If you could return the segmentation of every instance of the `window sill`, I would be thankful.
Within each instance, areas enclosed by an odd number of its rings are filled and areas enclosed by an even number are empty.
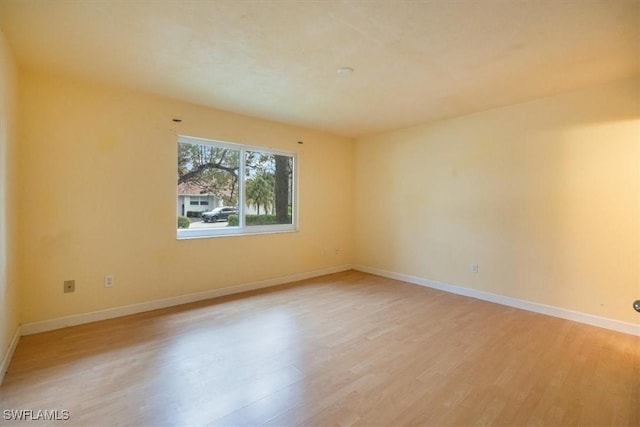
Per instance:
[[[177,231],[176,240],[185,240],[209,238],[244,236],[270,234],[293,233],[299,232],[297,228],[290,225],[286,225],[281,228],[277,228],[272,226],[267,228],[263,227],[257,227],[254,229],[245,229],[231,228],[222,230],[218,229],[213,230],[209,229],[192,230],[182,229]]]

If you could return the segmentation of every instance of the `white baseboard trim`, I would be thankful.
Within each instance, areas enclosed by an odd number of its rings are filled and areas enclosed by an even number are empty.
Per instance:
[[[21,326],[21,335],[29,335],[67,327],[139,313],[223,296],[275,286],[353,269],[351,265],[341,265],[343,266],[332,267],[281,277],[248,283],[239,285],[183,295],[123,306],[92,312],[68,316],[42,321],[26,323]]]
[[[9,346],[5,354],[4,355],[0,364],[0,384],[1,386],[4,379],[5,374],[7,371],[12,358],[19,341],[21,334],[21,328],[22,327],[18,326],[15,331]]]
[[[414,276],[379,269],[362,265],[354,265],[353,269],[359,271],[384,277],[444,291],[451,293],[474,298],[499,304],[560,318],[637,336],[640,336],[640,324],[629,323],[613,319],[606,318],[562,308],[500,295],[463,287],[430,280]]]

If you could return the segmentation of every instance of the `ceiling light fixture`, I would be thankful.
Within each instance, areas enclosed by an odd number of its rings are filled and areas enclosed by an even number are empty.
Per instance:
[[[337,69],[337,74],[340,76],[348,76],[354,73],[354,69],[350,67],[342,67]]]

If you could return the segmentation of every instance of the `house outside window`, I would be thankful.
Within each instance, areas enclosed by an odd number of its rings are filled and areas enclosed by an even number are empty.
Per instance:
[[[207,193],[207,189],[197,185],[191,184],[182,184],[177,187],[178,192],[177,203],[177,215],[192,218],[200,217],[201,214],[209,209],[219,205],[221,202],[216,198],[214,194]]]

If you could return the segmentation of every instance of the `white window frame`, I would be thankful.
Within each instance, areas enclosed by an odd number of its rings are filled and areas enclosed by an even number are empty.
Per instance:
[[[240,151],[238,174],[238,207],[239,225],[235,227],[229,227],[188,229],[177,229],[177,239],[187,239],[256,234],[293,232],[298,231],[298,162],[297,153],[288,151],[244,144],[179,135],[177,144],[183,143],[221,147]],[[244,213],[245,207],[244,191],[245,181],[245,154],[248,150],[270,154],[287,156],[293,158],[292,197],[292,224],[257,225],[246,226]],[[176,197],[178,197],[176,185]]]

